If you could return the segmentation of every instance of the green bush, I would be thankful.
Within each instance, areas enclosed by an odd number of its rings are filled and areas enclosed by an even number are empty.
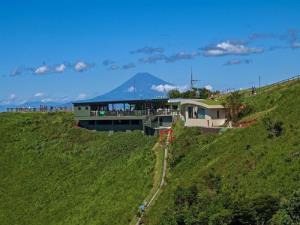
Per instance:
[[[222,209],[217,213],[212,215],[209,219],[209,225],[230,225],[232,220],[232,215],[233,217],[232,211],[231,211],[227,209]]]
[[[248,104],[246,105],[245,106],[245,107],[240,110],[239,113],[238,117],[241,118],[242,118],[251,114],[255,113],[256,111],[255,106]]]
[[[267,131],[268,131],[268,138],[278,137],[282,134],[283,130],[283,122],[281,121],[276,121],[272,120],[270,116],[265,116],[263,120],[264,126],[265,126]]]
[[[287,213],[287,212],[283,210],[279,210],[276,214],[273,215],[272,219],[271,219],[269,224],[272,225],[293,225],[293,222],[291,218]]]

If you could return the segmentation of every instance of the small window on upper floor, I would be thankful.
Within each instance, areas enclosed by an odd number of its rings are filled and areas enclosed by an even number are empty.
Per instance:
[[[81,110],[81,107],[78,107],[78,110]]]
[[[86,105],[85,110],[88,110],[88,106],[87,107]]]

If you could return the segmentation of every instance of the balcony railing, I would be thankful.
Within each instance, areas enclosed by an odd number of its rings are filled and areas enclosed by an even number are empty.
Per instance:
[[[124,111],[120,110],[110,111],[92,111],[90,112],[90,116],[94,117],[115,116],[146,116],[165,115],[178,115],[179,112],[176,110],[171,110],[164,109],[160,110],[153,111],[149,110],[140,110]]]

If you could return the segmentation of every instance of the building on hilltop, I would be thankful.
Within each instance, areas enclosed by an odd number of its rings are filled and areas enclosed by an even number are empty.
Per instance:
[[[174,121],[181,118],[187,127],[203,127],[210,128],[222,126],[226,123],[225,109],[222,105],[214,104],[206,104],[202,99],[175,99],[162,98],[158,99],[121,100],[104,101],[78,102],[73,103],[73,109],[78,126],[93,130],[102,131],[124,131],[141,130],[150,135],[157,134],[160,130],[169,129]]]
[[[170,99],[168,102],[172,104],[177,104],[180,109],[180,113],[181,117],[184,121],[185,126],[190,127],[210,127],[210,128],[223,126],[226,121],[226,113],[225,108],[223,105],[201,99]]]
[[[145,99],[143,100],[118,100],[108,101],[86,102],[73,103],[75,118],[76,121],[79,126],[94,130],[103,131],[121,131],[142,130],[147,134],[154,134],[163,129],[170,129],[174,117],[177,112],[177,108],[172,108],[168,103],[168,99]]]

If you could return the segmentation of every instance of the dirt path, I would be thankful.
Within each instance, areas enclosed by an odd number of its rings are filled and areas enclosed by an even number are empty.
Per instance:
[[[145,208],[145,212],[141,214],[142,215],[138,218],[136,218],[133,220],[137,222],[134,223],[129,223],[132,224],[138,225],[141,224],[142,220],[143,217],[146,211],[148,211],[151,206],[158,196],[158,195],[165,183],[165,180],[167,171],[167,167],[168,149],[170,137],[171,132],[168,132],[164,149],[163,170],[162,168],[162,171],[161,180],[159,185],[157,189],[153,195],[151,197],[148,203],[147,202],[147,207]]]

